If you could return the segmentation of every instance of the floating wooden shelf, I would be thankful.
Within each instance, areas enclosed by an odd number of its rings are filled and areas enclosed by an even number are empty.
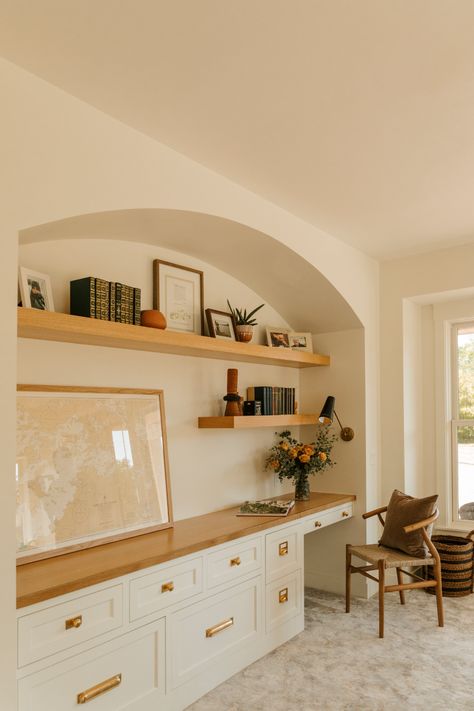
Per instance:
[[[243,429],[269,427],[296,426],[303,425],[315,425],[318,421],[318,416],[315,414],[301,414],[287,415],[243,416],[202,417],[198,417],[198,428]]]
[[[18,337],[127,349],[157,352],[234,361],[247,362],[298,368],[330,365],[329,356],[230,341],[195,335],[99,320],[59,313],[19,307],[18,312]]]

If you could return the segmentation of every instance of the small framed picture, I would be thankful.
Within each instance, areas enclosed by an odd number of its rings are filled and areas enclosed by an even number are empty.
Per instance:
[[[304,351],[312,353],[313,351],[312,340],[312,336],[310,332],[305,333],[289,332],[289,338],[290,348],[297,351]]]
[[[21,298],[23,307],[32,308],[49,311],[54,311],[53,296],[52,294],[51,281],[49,276],[24,267],[20,267],[19,272],[19,282]]]
[[[235,319],[231,313],[220,311],[213,309],[206,309],[205,312],[210,336],[214,338],[237,341],[235,322]]]
[[[273,347],[286,348],[290,349],[290,345],[289,336],[290,330],[285,328],[277,327],[266,327],[267,338],[267,342],[268,346]]]
[[[166,317],[168,329],[190,334],[204,334],[204,312],[203,308],[204,298],[203,272],[192,268],[160,260],[153,260],[153,300],[154,308],[160,310]]]

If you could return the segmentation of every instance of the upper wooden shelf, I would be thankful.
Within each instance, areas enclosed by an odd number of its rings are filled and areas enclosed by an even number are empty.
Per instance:
[[[314,414],[296,414],[294,415],[287,414],[283,415],[245,416],[198,417],[198,428],[205,428],[238,429],[243,429],[267,427],[274,427],[308,425],[314,425],[318,423],[318,415]]]
[[[53,312],[18,307],[18,337],[73,343],[201,357],[300,368],[320,366],[326,366],[330,364],[329,356],[249,344],[175,332],[93,319]]]

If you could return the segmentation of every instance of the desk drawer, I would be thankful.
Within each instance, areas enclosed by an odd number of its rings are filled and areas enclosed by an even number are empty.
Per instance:
[[[208,555],[207,568],[207,583],[209,588],[237,579],[249,573],[255,572],[256,574],[260,569],[262,564],[261,560],[262,543],[260,538],[256,538],[231,545]]]
[[[48,656],[73,647],[78,644],[120,627],[123,623],[123,586],[119,584],[87,595],[83,595],[67,602],[57,604],[18,618],[18,662],[21,667]]]
[[[302,571],[299,570],[268,585],[266,589],[266,627],[267,633],[283,623],[301,613],[303,608]]]
[[[90,708],[94,711],[122,711],[129,709],[135,711],[148,711],[160,708],[159,701],[163,697],[165,681],[164,674],[164,620],[152,624],[70,659],[19,680],[19,711],[76,711],[80,704],[91,702]],[[86,700],[81,700],[80,694],[85,694]]]
[[[193,605],[173,614],[169,620],[167,635],[170,645],[168,655],[169,688],[175,688],[200,673],[209,663],[218,658],[219,662],[228,654],[234,654],[245,646],[251,648],[261,629],[261,575]]]
[[[301,526],[299,525],[286,528],[282,530],[272,533],[266,535],[266,578],[267,582],[277,579],[296,570],[302,566],[302,559],[303,555]]]
[[[203,558],[199,557],[181,563],[165,566],[155,572],[130,581],[130,620],[133,621],[150,614],[155,613],[171,605],[184,600],[202,591],[202,574]]]
[[[324,527],[347,519],[353,517],[353,502],[349,503],[334,509],[326,510],[305,519],[302,525],[304,534],[306,534]]]

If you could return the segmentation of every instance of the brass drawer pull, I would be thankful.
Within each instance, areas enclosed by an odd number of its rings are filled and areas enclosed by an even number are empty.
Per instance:
[[[279,602],[280,604],[285,603],[288,601],[288,588],[286,588],[284,589],[279,591]]]
[[[122,674],[118,674],[96,685],[85,691],[81,692],[77,695],[77,704],[84,704],[102,694],[120,685],[122,680]]]
[[[172,581],[162,584],[161,588],[161,592],[163,593],[168,592],[172,592],[174,589],[174,583],[175,582]]]
[[[350,515],[349,511],[343,511],[342,513],[342,517],[349,517]]]
[[[65,629],[68,630],[72,628],[79,628],[82,624],[82,615],[78,615],[78,616],[71,618],[65,620]]]
[[[288,541],[285,541],[279,544],[279,556],[284,556],[288,554]]]
[[[318,528],[322,526],[322,523],[319,521],[315,521],[314,526],[316,528]]]
[[[241,560],[239,556],[236,557],[231,559],[230,560],[230,565],[231,567],[236,566],[240,566],[241,562]]]
[[[213,627],[207,629],[205,634],[206,638],[212,637],[218,633],[223,631],[228,628],[234,625],[234,618],[232,617],[218,624]]]

